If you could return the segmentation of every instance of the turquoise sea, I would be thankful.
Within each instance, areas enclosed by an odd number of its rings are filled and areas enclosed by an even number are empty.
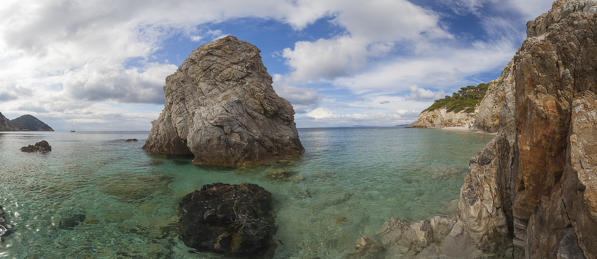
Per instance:
[[[480,150],[493,136],[488,134],[427,129],[394,128],[352,128],[300,129],[299,134],[307,152],[301,160],[254,168],[226,169],[203,168],[191,165],[191,158],[183,157],[174,158],[152,157],[141,149],[148,132],[0,132],[0,203],[5,209],[15,231],[0,243],[0,257],[13,258],[225,258],[207,253],[192,253],[177,237],[175,228],[178,200],[186,194],[208,183],[256,183],[273,193],[277,228],[275,239],[278,244],[275,258],[337,258],[353,250],[357,239],[364,235],[374,234],[389,217],[393,216],[408,220],[419,220],[433,215],[454,213],[453,200],[457,199],[470,157]],[[48,154],[31,154],[19,152],[19,148],[46,139],[54,150]],[[286,181],[269,180],[267,174],[280,169],[293,171],[297,173]],[[137,138],[140,142],[123,142],[130,138]]]

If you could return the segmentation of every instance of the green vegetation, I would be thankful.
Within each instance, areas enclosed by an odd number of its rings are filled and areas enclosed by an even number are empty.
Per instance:
[[[430,111],[442,108],[446,108],[447,112],[457,112],[464,111],[468,113],[473,113],[475,110],[475,108],[480,102],[485,95],[488,88],[488,84],[482,83],[476,86],[468,86],[462,88],[451,96],[447,96],[444,98],[436,100],[431,106],[423,111]]]

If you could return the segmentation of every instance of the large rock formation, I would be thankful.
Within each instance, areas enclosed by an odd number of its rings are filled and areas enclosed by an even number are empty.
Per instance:
[[[0,131],[13,131],[18,129],[13,125],[11,124],[10,120],[5,117],[1,112],[0,115]]]
[[[276,229],[273,216],[271,212],[272,204],[271,194],[259,186],[251,184],[232,185],[217,183],[203,186],[200,191],[195,191],[187,195],[180,201],[179,214],[179,229],[181,237],[185,244],[201,251],[208,251],[232,255],[245,255],[262,256],[273,246],[272,237]]]
[[[229,36],[224,38],[205,44],[192,52],[175,73],[167,77],[164,89],[166,97],[165,107],[160,116],[154,123],[144,149],[150,153],[172,155],[195,155],[194,163],[203,165],[232,166],[261,163],[274,160],[301,156],[304,150],[300,142],[294,121],[294,112],[290,103],[276,94],[271,86],[272,80],[261,60],[258,47]]]
[[[27,114],[19,117],[15,119],[11,120],[12,125],[14,125],[18,130],[25,131],[54,131],[52,128],[45,123],[41,121],[35,117]]]
[[[425,111],[420,114],[417,120],[413,125],[413,127],[418,128],[436,128],[459,127],[464,127],[471,128],[475,120],[476,113],[468,113],[463,111],[457,112],[452,111],[448,112],[446,108],[442,108],[429,111]]]
[[[498,134],[470,163],[470,167],[461,190],[458,220],[451,232],[438,247],[444,247],[448,243],[470,243],[477,249],[500,256],[519,256],[524,255],[528,258],[597,258],[597,29],[597,0],[557,0],[549,12],[528,23],[527,38],[500,78],[494,82],[489,94],[491,99],[478,107],[483,113],[479,128],[498,128]],[[439,249],[436,254],[449,255],[449,251]],[[487,108],[497,112],[497,116],[490,115]]]

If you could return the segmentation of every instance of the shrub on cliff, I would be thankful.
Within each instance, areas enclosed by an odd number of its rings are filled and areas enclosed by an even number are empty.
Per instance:
[[[449,112],[458,112],[463,111],[468,113],[472,113],[475,111],[475,107],[479,104],[485,95],[489,85],[485,83],[482,83],[476,86],[469,86],[463,87],[457,92],[453,94],[444,98],[436,100],[431,106],[423,112],[444,108]]]

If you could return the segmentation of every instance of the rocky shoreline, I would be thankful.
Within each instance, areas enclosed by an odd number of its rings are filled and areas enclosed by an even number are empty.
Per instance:
[[[394,219],[389,220],[377,235],[363,238],[357,242],[357,250],[351,258],[395,258],[397,254],[406,254],[415,257],[473,258],[477,257],[550,258],[597,258],[597,181],[595,169],[597,165],[597,94],[597,8],[597,0],[557,0],[550,11],[527,24],[528,37],[511,62],[507,65],[499,79],[493,81],[487,94],[480,105],[473,127],[489,131],[497,130],[498,134],[483,150],[472,159],[460,195],[458,215],[453,218],[433,218],[421,222],[407,223]]]

